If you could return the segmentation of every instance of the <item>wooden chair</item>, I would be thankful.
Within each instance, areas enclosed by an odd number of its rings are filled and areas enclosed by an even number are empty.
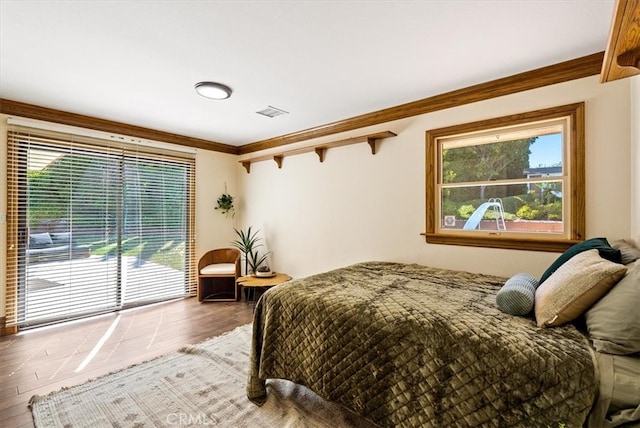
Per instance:
[[[197,295],[198,301],[238,301],[240,296],[237,280],[240,276],[240,250],[233,248],[224,248],[211,250],[204,254],[200,259],[198,263],[198,280]]]

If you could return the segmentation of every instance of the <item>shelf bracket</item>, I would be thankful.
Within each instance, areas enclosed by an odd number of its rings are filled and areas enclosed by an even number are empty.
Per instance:
[[[314,148],[315,153],[317,154],[321,163],[325,161],[324,160],[325,154],[327,149],[323,147],[318,147]]]
[[[609,37],[605,52],[602,70],[600,74],[600,82],[603,83],[633,76],[640,74],[640,2],[637,0],[617,0],[609,34]]]
[[[335,148],[353,144],[368,143],[371,149],[372,154],[375,155],[377,151],[377,145],[380,140],[396,136],[396,134],[390,131],[382,131],[380,132],[354,137],[344,139],[336,141],[320,143],[316,146],[309,146],[283,151],[276,154],[268,154],[251,158],[246,158],[239,161],[249,174],[250,170],[250,163],[269,160],[275,161],[280,170],[282,167],[284,157],[313,152],[317,155],[320,162],[324,162],[328,150]]]
[[[616,60],[618,65],[622,67],[632,67],[640,70],[640,46],[638,48],[626,51],[619,55]]]
[[[371,148],[371,152],[373,156],[374,155],[376,154],[376,141],[378,141],[374,138],[367,138],[367,142]]]

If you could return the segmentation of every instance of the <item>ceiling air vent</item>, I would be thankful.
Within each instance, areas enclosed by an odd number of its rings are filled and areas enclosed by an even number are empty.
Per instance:
[[[286,114],[289,114],[289,112],[277,108],[272,106],[268,106],[268,107],[260,111],[256,112],[256,113],[269,117],[273,118],[274,117]]]

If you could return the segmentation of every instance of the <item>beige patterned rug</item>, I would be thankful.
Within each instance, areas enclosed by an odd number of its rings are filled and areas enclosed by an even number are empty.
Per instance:
[[[268,381],[268,401],[260,408],[246,398],[245,391],[251,334],[251,325],[244,325],[227,334],[207,340],[199,344],[185,347],[176,352],[49,395],[32,397],[30,405],[36,427],[137,427],[195,427],[200,426],[235,427],[368,427],[372,425],[335,404],[326,402],[305,388],[283,380]]]

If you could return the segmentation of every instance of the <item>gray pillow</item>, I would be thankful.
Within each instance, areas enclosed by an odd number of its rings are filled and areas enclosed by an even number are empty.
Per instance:
[[[535,298],[535,292],[538,282],[536,278],[531,275],[524,273],[518,273],[507,280],[503,286],[498,292],[496,296],[496,302],[499,309],[503,312],[508,314],[521,316],[529,314],[533,310]]]
[[[626,355],[640,352],[640,301],[640,261],[636,261],[623,278],[586,313],[586,322],[589,335],[595,349],[601,352],[619,355]]]
[[[621,251],[622,263],[626,265],[634,262],[638,259],[640,259],[640,249],[639,249],[631,243],[633,242],[622,239],[616,241],[612,243],[612,247]]]

